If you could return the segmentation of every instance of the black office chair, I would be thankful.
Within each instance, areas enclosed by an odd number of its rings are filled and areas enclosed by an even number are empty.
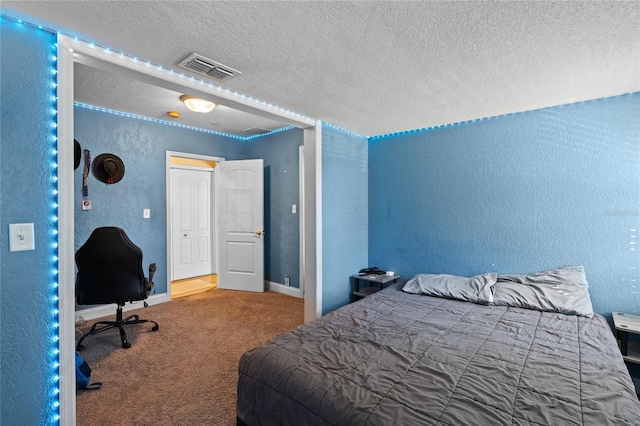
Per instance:
[[[76,350],[80,351],[84,349],[82,343],[86,337],[117,327],[120,331],[123,348],[128,348],[132,345],[127,339],[124,326],[149,322],[154,324],[151,331],[156,331],[160,328],[155,321],[140,319],[138,315],[131,315],[122,319],[122,308],[128,302],[144,300],[148,297],[154,285],[152,280],[156,269],[156,263],[150,264],[148,280],[144,275],[142,264],[143,255],[142,250],[129,239],[123,229],[116,227],[102,227],[94,230],[88,240],[77,251],[75,257],[77,267],[76,288],[77,303],[81,305],[107,304],[117,303],[116,321],[99,321],[94,324],[89,333],[85,334],[77,343]],[[145,300],[144,307],[148,306]]]

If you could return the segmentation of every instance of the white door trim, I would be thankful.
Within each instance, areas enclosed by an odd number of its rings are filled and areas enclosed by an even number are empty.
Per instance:
[[[170,164],[170,169],[178,169],[185,170],[202,171],[211,172],[215,169],[212,167],[206,167],[190,166],[174,164]]]
[[[304,319],[306,323],[322,316],[322,123],[318,120],[314,128],[304,129],[304,190],[305,194],[304,205],[304,239],[305,243],[304,276],[305,287],[304,302]]]
[[[299,287],[300,293],[299,297],[304,298],[305,290],[305,278],[304,274],[305,268],[305,207],[304,209],[305,203],[305,177],[304,144],[299,147],[299,154],[298,158],[299,162],[299,190],[298,207],[299,229]]]
[[[74,132],[73,101],[73,64],[76,62],[121,74],[182,93],[190,93],[211,99],[218,98],[222,104],[244,111],[284,121],[296,127],[304,129],[306,146],[308,134],[315,135],[320,142],[319,151],[313,153],[314,171],[305,175],[305,187],[307,194],[304,201],[306,208],[305,232],[307,236],[305,262],[307,268],[314,266],[312,271],[305,270],[305,282],[308,289],[313,288],[315,294],[322,294],[321,268],[318,276],[316,261],[320,261],[321,266],[322,247],[321,235],[322,231],[321,214],[316,224],[316,213],[321,206],[314,203],[321,198],[321,122],[248,97],[237,92],[224,90],[218,86],[204,84],[200,80],[181,77],[165,68],[149,66],[146,62],[58,33],[57,67],[58,197],[58,311],[58,322],[54,318],[48,326],[59,328],[59,347],[58,362],[60,374],[59,389],[59,401],[60,425],[74,425],[76,421],[75,386],[75,326],[74,322],[75,306],[74,276],[75,272],[74,255],[74,224],[73,205],[74,201],[73,162],[73,152],[71,145],[59,142],[72,140]],[[311,316],[318,316],[315,307]],[[308,259],[313,259],[313,266],[308,263]],[[308,308],[305,299],[305,313]],[[313,190],[313,197],[308,192]]]
[[[70,143],[60,143],[60,141],[70,141],[74,139],[74,73],[74,61],[73,52],[65,43],[65,39],[58,35],[57,68],[57,98],[58,142],[57,146],[58,156],[58,272],[58,308],[59,352],[58,356],[59,372],[59,425],[76,425],[75,355],[75,289],[74,228],[74,197],[73,150]],[[43,366],[43,371],[48,371],[47,367]],[[51,322],[55,324],[55,316]]]

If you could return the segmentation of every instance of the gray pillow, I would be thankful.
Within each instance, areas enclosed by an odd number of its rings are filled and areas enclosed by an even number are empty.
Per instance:
[[[564,268],[549,270],[529,275],[499,275],[494,288],[493,305],[498,305],[533,309],[541,311],[552,312],[589,317],[593,317],[593,310],[588,290],[588,283],[582,266],[573,266]]]
[[[481,304],[489,304],[493,301],[492,286],[496,283],[497,273],[486,273],[468,278],[459,276],[442,274],[418,274],[407,282],[402,290],[409,293],[449,298]]]

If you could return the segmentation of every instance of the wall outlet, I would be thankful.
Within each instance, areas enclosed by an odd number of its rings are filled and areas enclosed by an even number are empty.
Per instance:
[[[147,219],[150,218],[150,209],[143,209],[143,218]]]
[[[284,285],[286,286],[290,286],[289,277],[285,275],[284,280]]]

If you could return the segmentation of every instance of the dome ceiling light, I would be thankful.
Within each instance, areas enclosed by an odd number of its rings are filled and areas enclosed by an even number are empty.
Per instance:
[[[196,96],[184,94],[180,96],[180,100],[186,105],[188,109],[194,112],[201,113],[207,113],[213,110],[218,104],[196,97]]]

